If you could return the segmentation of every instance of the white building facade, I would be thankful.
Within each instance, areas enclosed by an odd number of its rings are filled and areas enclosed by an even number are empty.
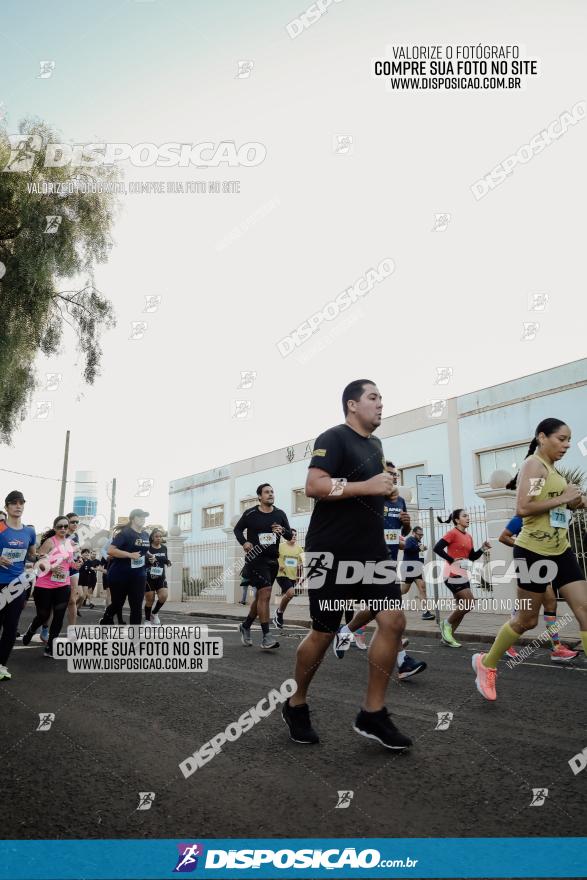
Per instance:
[[[554,417],[567,421],[573,432],[573,444],[561,463],[562,467],[587,469],[587,358],[482,390],[385,418],[376,434],[382,441],[385,454],[401,471],[401,484],[412,489],[414,503],[418,474],[443,474],[446,508],[479,505],[492,473],[498,469],[516,473],[525,456],[536,426],[543,418]],[[172,481],[169,490],[169,527],[176,526],[188,543],[223,541],[232,522],[246,508],[256,503],[256,486],[267,481],[275,490],[277,506],[285,511],[293,527],[306,530],[310,518],[311,502],[304,493],[306,475],[315,437],[304,442]]]

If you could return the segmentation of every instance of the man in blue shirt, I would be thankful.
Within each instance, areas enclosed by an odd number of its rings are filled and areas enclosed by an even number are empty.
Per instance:
[[[420,553],[427,548],[422,544],[423,536],[423,530],[421,526],[415,526],[410,535],[405,539],[403,551],[402,578],[402,595],[407,595],[413,582],[415,583],[420,594],[421,604],[421,618],[425,620],[434,620],[435,616],[430,610],[426,610],[426,586],[423,576],[424,560]]]
[[[34,528],[22,524],[25,501],[23,494],[18,491],[12,491],[6,496],[5,503],[7,514],[6,522],[0,525],[0,590],[2,594],[0,605],[0,680],[12,678],[6,666],[15,641],[19,619],[30,593],[30,586],[18,591],[19,584],[14,584],[14,590],[5,589],[15,581],[24,576],[26,561],[34,562],[36,558],[35,548],[36,542],[36,534]]]

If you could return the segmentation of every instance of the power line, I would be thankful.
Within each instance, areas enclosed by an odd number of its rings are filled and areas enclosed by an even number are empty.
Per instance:
[[[61,478],[55,478],[39,475],[30,474],[22,472],[19,472],[3,468],[0,468],[0,471],[3,472],[21,476],[31,477],[37,479],[41,479],[45,480],[61,482]],[[98,485],[98,481],[88,481],[66,480],[65,482],[69,483],[73,482],[82,485]]]

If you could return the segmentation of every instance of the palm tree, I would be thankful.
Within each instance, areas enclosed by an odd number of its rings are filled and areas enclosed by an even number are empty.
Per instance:
[[[568,484],[574,484],[580,487],[583,494],[587,493],[587,475],[580,467],[566,468],[559,467],[555,470],[565,479]]]

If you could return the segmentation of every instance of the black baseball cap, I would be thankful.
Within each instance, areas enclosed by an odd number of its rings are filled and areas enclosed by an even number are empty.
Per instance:
[[[15,503],[19,501],[24,504],[26,502],[23,493],[17,490],[13,490],[6,496],[5,501],[6,505]]]
[[[146,517],[150,515],[149,512],[147,512],[141,509],[132,509],[129,515],[129,521],[133,519],[135,517]]]

